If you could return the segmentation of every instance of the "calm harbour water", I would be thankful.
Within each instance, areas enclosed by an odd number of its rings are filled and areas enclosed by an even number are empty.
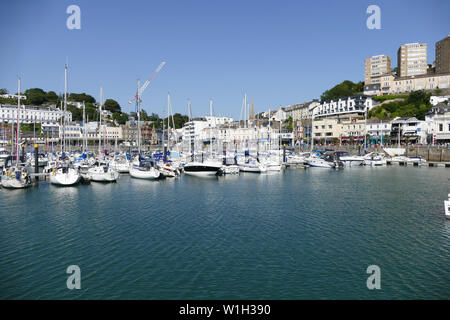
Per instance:
[[[43,182],[28,190],[0,190],[0,299],[450,299],[450,221],[445,220],[443,203],[449,192],[449,168],[385,167],[381,168],[350,168],[338,171],[324,169],[286,170],[282,173],[258,175],[254,174],[207,179],[184,176],[176,180],[152,181],[135,180],[126,175],[121,176],[118,183],[82,185],[62,188]],[[66,269],[70,264],[81,267],[81,290],[68,290]],[[374,264],[381,268],[381,290],[368,290],[366,268]]]

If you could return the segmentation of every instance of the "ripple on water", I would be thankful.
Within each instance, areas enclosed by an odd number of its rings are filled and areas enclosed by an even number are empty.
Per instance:
[[[60,188],[44,183],[28,190],[0,190],[2,209],[0,216],[0,273],[0,298],[27,299],[117,298],[128,299],[364,299],[448,299],[450,283],[449,258],[450,224],[443,216],[443,202],[449,190],[446,169],[432,168],[387,167],[383,168],[352,168],[339,171],[319,170],[288,170],[279,174],[262,175],[252,174],[214,179],[198,179],[186,176],[162,181],[144,181],[121,176],[118,183],[82,185],[68,188]],[[72,264],[78,264],[82,271],[82,290],[76,292],[65,289],[66,267]],[[380,265],[382,272],[382,290],[376,293],[366,289],[366,267],[372,264]]]

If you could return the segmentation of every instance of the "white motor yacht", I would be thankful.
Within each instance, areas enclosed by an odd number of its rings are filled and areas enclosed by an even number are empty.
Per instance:
[[[207,160],[203,162],[192,162],[185,164],[184,169],[184,173],[187,175],[202,177],[214,176],[217,175],[219,170],[221,169],[222,165],[220,162],[212,160]]]

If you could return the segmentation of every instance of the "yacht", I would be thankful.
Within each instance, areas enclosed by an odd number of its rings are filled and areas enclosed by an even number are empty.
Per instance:
[[[131,177],[139,179],[154,180],[160,178],[160,172],[154,167],[152,163],[141,161],[138,159],[134,161],[133,161],[129,169],[129,173]]]
[[[384,155],[385,154],[380,153],[372,152],[364,156],[364,165],[373,166],[385,166],[387,165],[387,161]]]
[[[364,161],[365,160],[363,156],[356,156],[351,155],[347,152],[336,152],[336,154],[338,158],[346,167],[350,167],[363,165]]]
[[[180,174],[179,173],[178,169],[172,166],[169,162],[165,162],[161,161],[161,162],[157,164],[157,168],[160,172],[161,175],[165,177],[175,177]]]
[[[344,165],[343,162],[338,159],[338,155],[328,152],[324,152],[326,153],[312,153],[310,157],[305,159],[306,163],[311,167],[328,168],[334,168],[336,169],[343,168]]]
[[[92,167],[88,169],[87,174],[89,176],[89,180],[91,181],[100,182],[116,182],[119,177],[119,172],[118,172],[106,165],[100,165],[98,166]]]
[[[61,166],[59,165],[55,168],[53,168],[49,175],[49,179],[51,184],[65,186],[69,186],[74,185],[80,182],[81,176],[78,170],[67,164],[62,164]]]
[[[3,169],[2,174],[1,184],[3,188],[16,189],[20,189],[29,187],[32,183],[31,178],[26,167],[20,166],[16,166],[12,167]]]
[[[267,172],[267,167],[263,164],[256,160],[258,159],[248,158],[250,159],[247,159],[243,162],[238,162],[238,166],[239,166],[241,172],[242,172],[262,173]]]
[[[212,160],[207,160],[203,162],[192,162],[185,164],[184,169],[184,173],[187,175],[203,177],[213,176],[217,175],[222,166],[220,162]]]
[[[118,154],[120,155],[116,155],[109,163],[110,168],[120,173],[129,173],[130,166],[130,162],[124,154]]]

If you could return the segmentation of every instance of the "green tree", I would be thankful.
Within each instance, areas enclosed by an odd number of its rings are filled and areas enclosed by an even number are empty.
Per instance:
[[[27,98],[27,104],[36,105],[40,105],[47,101],[47,96],[45,91],[39,88],[30,88],[32,89],[27,89],[24,93]]]
[[[8,90],[5,88],[0,88],[0,94],[4,95],[2,94],[8,94]]]
[[[59,99],[58,95],[53,91],[50,91],[46,93],[46,101],[56,103]]]
[[[99,113],[97,108],[93,104],[93,103],[88,102],[86,103],[85,104],[85,110],[87,119],[85,120],[89,119],[89,121],[98,121],[99,117]]]
[[[115,112],[121,112],[121,108],[118,102],[112,99],[108,99],[104,102],[104,106],[103,106],[105,110],[108,110],[114,113]]]
[[[115,121],[120,125],[121,125],[125,124],[128,120],[128,115],[125,113],[118,112],[114,112],[112,117],[114,121]]]
[[[364,88],[364,84],[363,82],[353,83],[352,81],[346,80],[341,83],[328,90],[327,90],[321,95],[321,99],[322,101],[341,98],[349,96],[351,96],[362,93]]]
[[[94,97],[85,93],[77,94],[79,93],[70,93],[68,97],[68,99],[69,101],[82,102],[84,101],[85,103],[90,102],[88,103],[94,104],[96,101]]]

